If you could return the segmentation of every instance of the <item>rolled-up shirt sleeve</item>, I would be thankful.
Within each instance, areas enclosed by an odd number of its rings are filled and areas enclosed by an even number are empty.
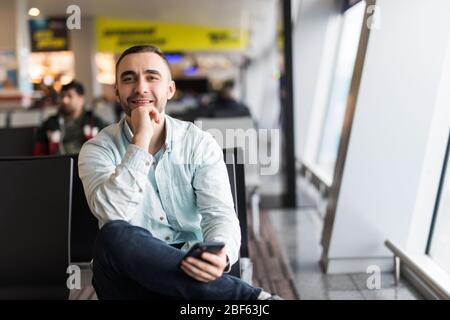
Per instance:
[[[138,206],[143,200],[147,178],[150,168],[154,160],[151,154],[139,147],[133,144],[129,144],[126,152],[120,164],[116,165],[110,150],[97,143],[89,141],[83,147],[80,152],[78,164],[79,168],[79,174],[82,181],[88,204],[92,212],[100,221],[103,224],[113,220],[124,220],[129,222],[136,213]]]
[[[200,144],[197,150],[197,159],[201,158],[200,164],[196,169],[193,181],[193,186],[195,191],[198,210],[202,217],[201,224],[204,239],[208,241],[223,241],[226,245],[225,249],[230,261],[230,265],[234,264],[238,259],[241,242],[241,236],[239,222],[234,208],[234,204],[231,192],[230,184],[222,150],[215,140],[208,134]]]

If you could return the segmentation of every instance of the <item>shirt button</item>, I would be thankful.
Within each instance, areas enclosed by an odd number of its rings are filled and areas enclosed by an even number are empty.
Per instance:
[[[165,219],[164,218],[163,216],[160,216],[160,219],[161,221]]]
[[[150,164],[149,160],[148,162],[147,160],[145,163],[146,166],[149,166]]]
[[[166,241],[170,240],[170,238],[171,237],[167,236],[165,238]]]

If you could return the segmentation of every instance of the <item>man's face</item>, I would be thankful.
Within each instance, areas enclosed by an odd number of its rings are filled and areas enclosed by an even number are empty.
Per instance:
[[[156,107],[160,113],[164,111],[168,99],[172,98],[175,92],[175,84],[171,79],[169,69],[164,60],[157,54],[150,52],[128,54],[121,61],[117,69],[116,82],[116,95],[127,115],[131,117],[131,111],[138,107],[147,105]]]
[[[61,94],[61,111],[65,114],[71,114],[78,111],[79,110],[81,110],[84,104],[84,96],[78,94],[75,89],[68,89],[70,90],[63,91]]]

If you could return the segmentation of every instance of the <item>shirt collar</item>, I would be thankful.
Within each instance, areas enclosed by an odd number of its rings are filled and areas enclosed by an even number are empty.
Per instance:
[[[172,120],[169,116],[165,115],[164,114],[165,119],[166,137],[165,143],[164,145],[166,150],[169,152],[171,151],[172,147],[173,127]],[[134,135],[130,127],[127,122],[125,117],[120,121],[123,121],[123,128],[126,138],[130,144],[132,140]]]

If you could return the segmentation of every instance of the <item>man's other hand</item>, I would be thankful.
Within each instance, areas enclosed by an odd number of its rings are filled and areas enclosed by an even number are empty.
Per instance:
[[[187,274],[193,278],[199,281],[206,283],[215,280],[221,276],[227,265],[227,258],[225,248],[217,253],[203,252],[201,256],[203,259],[198,259],[191,257],[184,258],[181,264],[181,269]]]

